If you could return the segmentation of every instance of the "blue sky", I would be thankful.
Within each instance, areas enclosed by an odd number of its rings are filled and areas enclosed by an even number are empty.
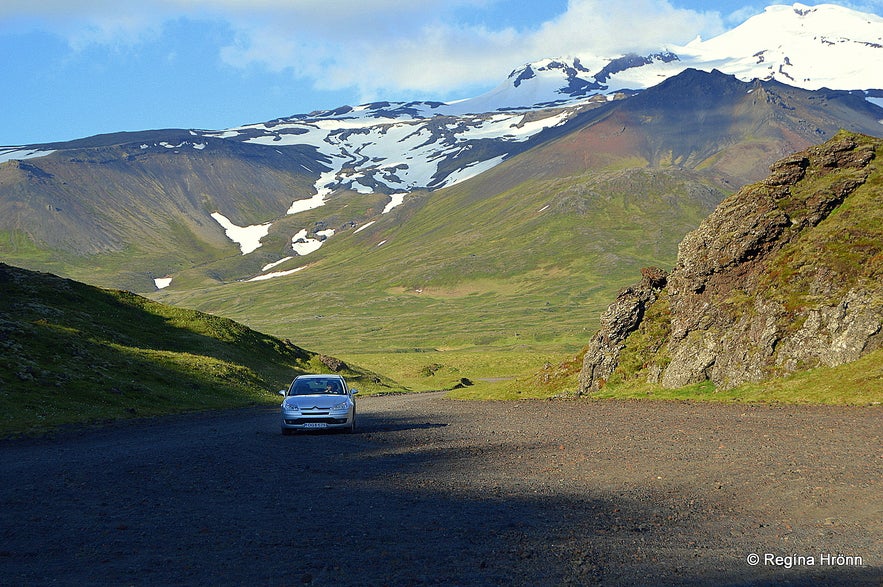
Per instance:
[[[680,0],[302,0],[4,0],[0,6],[0,53],[3,65],[0,77],[0,145],[17,145],[66,140],[109,132],[163,128],[220,129],[343,105],[378,100],[451,100],[473,96],[498,85],[515,66],[542,58],[586,54],[614,56],[630,51],[647,52],[672,44],[685,44],[700,34],[705,39],[732,28],[773,2]],[[883,0],[827,1],[883,16]]]

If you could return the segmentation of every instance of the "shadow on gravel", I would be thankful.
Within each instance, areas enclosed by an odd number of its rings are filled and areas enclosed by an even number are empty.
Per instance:
[[[357,434],[368,434],[384,432],[392,432],[412,430],[420,430],[447,427],[447,423],[428,422],[421,420],[399,419],[392,421],[386,418],[380,418],[370,415],[358,415],[356,430],[352,433]],[[338,429],[325,430],[319,429],[311,430],[299,430],[293,435],[305,435],[318,436],[340,434],[350,432]]]
[[[259,585],[655,585],[879,584],[879,569],[811,569],[751,567],[744,561],[749,543],[761,549],[777,542],[773,535],[746,535],[748,522],[733,522],[721,505],[678,507],[680,496],[649,489],[640,493],[581,486],[550,472],[518,469],[514,447],[471,440],[454,443],[444,421],[362,415],[357,434],[306,434],[287,438],[278,433],[276,416],[271,414],[237,429],[202,427],[196,435],[153,451],[176,432],[146,429],[136,443],[121,450],[113,434],[101,445],[52,447],[37,455],[31,446],[17,455],[14,442],[0,446],[0,543],[0,574],[6,584]],[[810,543],[787,545],[797,553]]]

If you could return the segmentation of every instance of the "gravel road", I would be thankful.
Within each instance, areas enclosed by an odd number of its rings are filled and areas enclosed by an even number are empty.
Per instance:
[[[357,433],[280,435],[277,410],[261,408],[118,423],[99,429],[71,429],[47,438],[0,440],[0,585],[628,585],[883,584],[883,409],[597,401],[459,402],[431,394],[361,398]]]

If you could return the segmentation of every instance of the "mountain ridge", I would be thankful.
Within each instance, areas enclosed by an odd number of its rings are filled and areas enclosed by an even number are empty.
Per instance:
[[[98,265],[111,277],[98,283],[142,292],[175,283],[174,276],[191,267],[202,266],[216,275],[219,282],[285,275],[312,262],[315,250],[337,243],[341,235],[370,228],[402,205],[421,205],[429,193],[438,194],[441,189],[384,194],[364,171],[352,166],[349,176],[361,175],[349,189],[313,191],[318,178],[340,175],[328,166],[330,156],[313,146],[296,142],[301,135],[285,121],[271,128],[293,132],[293,144],[194,135],[191,131],[178,131],[170,141],[160,141],[162,131],[101,136],[97,148],[78,141],[76,149],[0,164],[0,234],[6,234],[2,250],[12,259],[30,260],[34,268],[64,274],[67,267]],[[849,92],[803,90],[774,82],[742,82],[721,72],[688,71],[631,97],[560,112],[562,124],[540,129],[521,141],[470,138],[465,146],[473,147],[452,157],[454,167],[475,165],[476,174],[468,180],[473,189],[502,191],[520,182],[614,167],[671,167],[697,170],[723,194],[757,178],[757,171],[777,158],[821,140],[843,127],[866,133],[880,132],[883,110]],[[371,152],[354,150],[347,155],[380,173],[395,174],[393,167],[377,164]],[[353,204],[332,215],[330,201],[343,198]],[[443,117],[429,121],[437,127],[451,126],[454,120]],[[430,143],[432,134],[409,138],[417,145]],[[403,138],[414,129],[386,127]],[[446,163],[439,157],[433,164],[447,173]],[[219,271],[211,268],[222,260],[229,268]],[[366,137],[358,128],[340,131]],[[500,162],[517,160],[519,165],[501,167]],[[140,260],[136,272],[131,261],[136,253]],[[532,124],[527,112],[516,116]],[[86,272],[69,276],[90,280]],[[480,168],[489,156],[495,164]],[[468,128],[471,119],[455,123]]]
[[[494,134],[500,140],[506,133],[493,131],[483,114],[509,112],[508,126],[524,125],[514,113],[530,111],[546,120],[548,128],[564,122],[554,113],[555,108],[574,109],[638,92],[689,69],[719,70],[746,82],[755,79],[780,81],[800,88],[862,91],[866,98],[883,105],[883,68],[866,67],[866,63],[883,63],[883,18],[833,5],[810,7],[798,3],[791,6],[770,6],[732,30],[706,41],[697,39],[685,46],[664,48],[646,55],[596,56],[546,58],[514,69],[500,86],[477,97],[447,102],[379,102],[317,111],[219,131],[187,130],[193,137],[207,136],[284,145],[291,135],[313,135],[320,128],[334,128],[343,137],[346,131],[364,133],[370,126],[388,126],[446,116],[465,117],[467,126],[482,127],[483,135]],[[384,191],[419,188],[436,188],[450,185],[444,174],[417,172],[412,180],[379,182]],[[76,148],[86,139],[74,141],[17,147],[0,147],[0,160],[38,156],[55,148]],[[320,176],[314,189],[352,187],[355,176],[334,182]],[[327,164],[339,159],[338,171],[357,160],[337,152],[328,152]],[[330,135],[310,138],[320,151]],[[471,138],[455,139],[461,149],[469,147]],[[457,134],[447,133],[443,140],[448,141]],[[346,148],[350,151],[360,148],[357,143]],[[550,116],[538,112],[552,109]]]
[[[569,308],[591,313],[605,308],[607,296],[643,265],[675,263],[677,243],[723,198],[759,175],[773,161],[831,137],[841,128],[879,136],[883,111],[861,91],[798,88],[775,80],[743,81],[723,71],[688,69],[638,92],[615,86],[633,74],[658,78],[662,68],[682,68],[685,61],[661,52],[656,57],[578,62],[549,60],[504,82],[506,90],[520,77],[518,91],[553,80],[548,89],[591,90],[580,75],[600,75],[614,93],[578,97],[567,104],[537,109],[467,113],[476,102],[377,102],[216,131],[178,130],[115,134],[63,144],[2,150],[0,168],[0,251],[9,262],[98,284],[139,291],[233,317],[277,335],[359,332],[348,345],[357,346],[369,339],[387,347],[424,345],[427,337],[406,335],[392,307],[411,307],[411,324],[418,322],[422,311],[432,311],[447,328],[438,345],[515,344],[531,338],[571,345],[583,328],[570,316],[544,326],[548,314]],[[456,320],[487,321],[474,336],[464,337]],[[364,336],[362,324],[380,316],[391,325]],[[513,308],[511,317],[500,314],[500,307]]]
[[[245,320],[262,330],[328,338],[328,332],[348,334],[337,341],[351,352],[368,344],[373,348],[417,348],[428,344],[458,348],[472,344],[533,344],[537,341],[578,348],[584,344],[582,316],[601,312],[610,298],[642,265],[674,265],[678,242],[740,184],[734,177],[756,176],[770,161],[817,142],[816,125],[807,125],[808,107],[818,108],[824,94],[767,82],[772,99],[728,75],[694,72],[695,81],[707,80],[712,94],[716,84],[723,84],[729,97],[707,109],[694,108],[686,120],[681,107],[664,108],[671,100],[661,100],[655,113],[628,104],[643,95],[650,102],[657,89],[583,113],[579,125],[469,180],[433,193],[418,192],[392,210],[350,228],[344,228],[351,208],[343,194],[330,198],[328,204],[292,218],[300,226],[338,229],[315,253],[291,257],[268,271],[280,277],[257,283],[234,283],[237,273],[226,272],[224,281],[208,282],[202,270],[180,273],[158,298]],[[267,254],[280,244],[274,225],[262,250]],[[676,166],[669,153],[704,153],[706,149],[719,155],[688,156]],[[724,114],[729,123],[702,131],[709,118]],[[246,280],[264,275],[253,263]],[[827,121],[824,125],[833,136],[840,125]],[[257,301],[249,308],[239,300],[248,296]],[[666,91],[675,91],[680,82],[674,78]],[[434,316],[432,325],[425,324],[424,312]]]

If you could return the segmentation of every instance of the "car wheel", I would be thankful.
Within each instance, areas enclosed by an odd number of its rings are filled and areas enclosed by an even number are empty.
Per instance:
[[[353,417],[349,427],[348,427],[346,432],[351,433],[355,432],[356,424],[356,415],[354,410],[353,415]]]

